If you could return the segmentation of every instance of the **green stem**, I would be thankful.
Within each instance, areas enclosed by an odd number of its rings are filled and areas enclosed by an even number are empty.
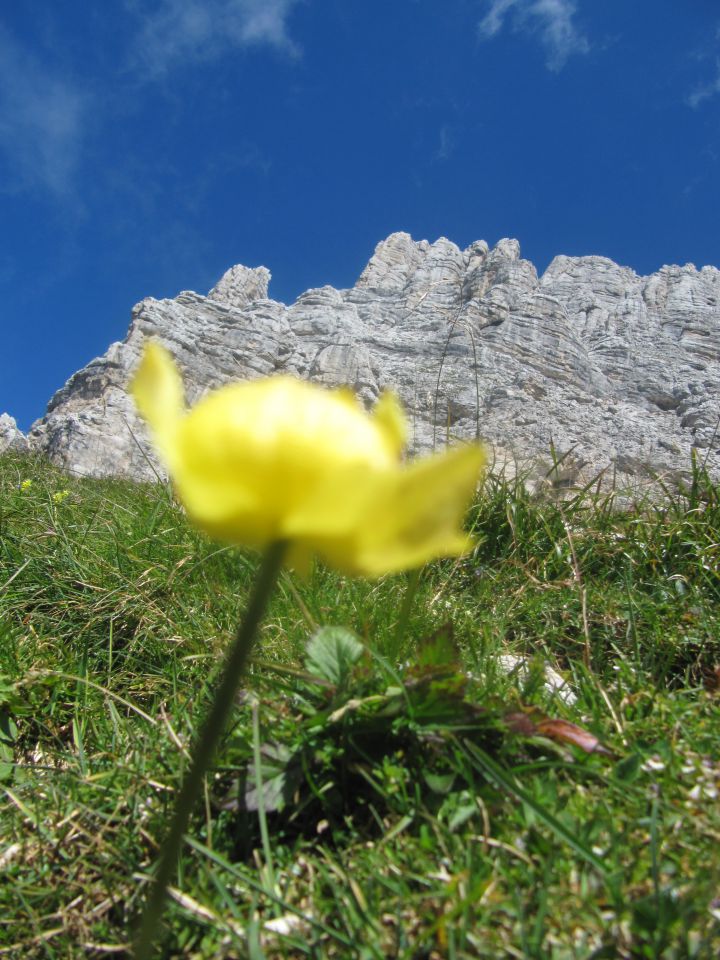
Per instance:
[[[260,736],[260,727],[259,706],[256,701],[253,705],[253,753],[258,806],[257,812],[265,861],[266,886],[275,893],[275,878],[272,854],[264,802],[262,776],[262,762]]]
[[[265,555],[246,611],[228,655],[217,692],[194,748],[190,765],[177,798],[172,821],[162,851],[134,947],[134,960],[150,960],[160,925],[167,889],[175,874],[185,832],[203,782],[234,705],[238,686],[245,670],[258,629],[279,575],[286,547],[284,541],[270,545]]]
[[[407,580],[406,588],[398,620],[389,652],[389,656],[394,666],[400,654],[402,644],[419,583],[421,568],[417,568],[409,572]]]

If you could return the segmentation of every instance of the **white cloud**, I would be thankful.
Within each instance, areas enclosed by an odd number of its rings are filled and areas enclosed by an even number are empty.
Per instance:
[[[481,34],[489,38],[495,36],[502,28],[505,16],[509,10],[517,5],[518,0],[491,0],[491,7],[481,22],[479,27]]]
[[[720,59],[716,63],[716,75],[714,79],[707,83],[700,85],[688,96],[687,101],[688,105],[695,109],[704,101],[720,94]]]
[[[268,45],[294,55],[297,50],[287,31],[287,20],[292,9],[301,0],[160,0],[151,12],[147,14],[147,5],[133,1],[128,5],[143,17],[143,25],[136,41],[135,58],[151,76],[160,76],[179,63],[212,59],[235,49],[258,45]]]
[[[587,39],[573,23],[577,5],[571,0],[484,0],[487,11],[479,25],[480,35],[489,40],[501,31],[507,18],[516,31],[526,31],[539,37],[547,53],[546,66],[556,72],[563,67],[570,56],[577,54],[586,54],[591,47]]]
[[[454,152],[456,143],[453,128],[447,124],[443,124],[440,129],[439,133],[438,144],[434,157],[435,160],[442,161],[448,160]]]
[[[54,194],[62,195],[71,192],[85,134],[90,98],[69,80],[60,76],[20,46],[7,31],[0,28],[0,151],[6,168],[3,189],[17,190],[40,186]]]

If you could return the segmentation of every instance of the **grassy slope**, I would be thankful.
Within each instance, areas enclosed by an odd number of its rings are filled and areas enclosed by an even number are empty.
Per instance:
[[[589,492],[560,504],[534,502],[518,486],[491,479],[472,515],[479,549],[461,564],[441,563],[423,572],[401,648],[389,659],[407,578],[350,582],[318,568],[307,583],[284,577],[262,632],[262,660],[249,682],[259,699],[245,697],[195,819],[170,912],[162,956],[223,957],[711,957],[720,954],[720,776],[718,666],[720,659],[720,504],[717,491],[699,475],[697,491],[659,506],[620,514]],[[235,625],[257,564],[252,555],[212,544],[190,528],[165,488],[67,478],[40,461],[0,457],[0,742],[2,806],[0,810],[0,956],[57,957],[122,955],[181,771],[225,644]],[[317,750],[334,753],[302,818],[270,813],[264,848],[256,814],[234,814],[225,802],[236,771],[253,754],[252,702],[263,736],[282,736],[290,748],[312,706],[299,697],[293,676],[273,667],[298,666],[314,624],[345,624],[372,649],[375,687],[383,691],[416,656],[418,642],[450,621],[471,681],[465,695],[476,704],[537,705],[550,715],[581,723],[614,749],[615,759],[544,741],[491,736],[485,747],[505,773],[497,780],[457,732],[440,729],[425,753],[405,751],[389,725],[365,763],[350,763],[348,740],[317,740]],[[540,669],[508,676],[496,666],[498,653],[524,654],[562,670],[579,697],[573,706],[544,691]],[[310,919],[284,935],[262,928],[266,921],[298,916]],[[340,785],[342,763],[363,776],[367,789]]]

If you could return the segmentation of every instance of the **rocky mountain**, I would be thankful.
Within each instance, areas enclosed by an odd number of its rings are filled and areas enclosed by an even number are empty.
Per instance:
[[[305,291],[290,307],[268,298],[269,270],[233,266],[206,296],[186,291],[169,300],[145,299],[133,309],[127,338],[77,372],[50,401],[46,415],[32,426],[27,442],[72,472],[94,475],[120,473],[149,478],[158,469],[125,387],[147,339],[155,336],[174,354],[183,370],[190,404],[209,389],[228,381],[286,372],[327,385],[349,384],[369,406],[385,386],[397,389],[409,413],[414,448],[425,449],[477,435],[493,445],[499,460],[549,459],[551,446],[563,460],[561,482],[602,472],[614,479],[687,471],[693,446],[714,475],[720,473],[720,271],[712,267],[668,266],[647,277],[602,257],[556,257],[541,277],[514,240],[504,239],[491,249],[481,240],[462,250],[446,239],[416,242],[406,233],[395,233],[379,244],[354,287],[340,291],[329,286]],[[11,433],[9,420],[0,422],[0,447]]]
[[[4,412],[0,417],[0,452],[7,450],[27,451],[28,447],[28,443],[27,439],[18,428],[15,419]]]

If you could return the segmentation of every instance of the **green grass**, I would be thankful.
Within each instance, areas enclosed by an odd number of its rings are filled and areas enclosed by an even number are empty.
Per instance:
[[[162,957],[539,958],[712,958],[720,952],[720,492],[697,464],[689,489],[623,510],[591,488],[558,500],[533,498],[520,483],[489,477],[469,519],[479,543],[473,556],[422,570],[403,633],[397,624],[410,579],[347,580],[319,567],[306,582],[284,574],[262,630],[253,669],[194,819],[167,914]],[[53,958],[124,956],[193,739],[257,569],[257,557],[211,543],[190,527],[166,487],[68,478],[42,460],[4,456],[0,466],[0,956]],[[307,644],[322,626],[345,626],[363,643],[338,666],[327,651],[308,657]],[[586,753],[541,724],[547,717],[572,722],[597,737],[611,753]],[[543,686],[544,663],[561,672],[578,699],[569,703]],[[497,659],[507,653],[528,657],[529,669],[506,673]]]

